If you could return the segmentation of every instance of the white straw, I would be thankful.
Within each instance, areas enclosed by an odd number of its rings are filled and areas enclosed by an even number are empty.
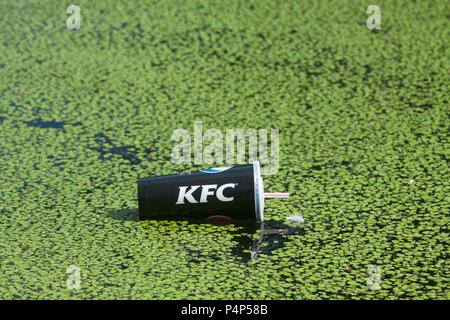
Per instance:
[[[264,198],[287,198],[289,197],[289,193],[264,193]]]

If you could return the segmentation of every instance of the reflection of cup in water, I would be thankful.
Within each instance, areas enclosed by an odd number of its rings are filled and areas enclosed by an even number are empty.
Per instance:
[[[163,218],[186,218],[190,219],[207,218],[224,219],[228,218],[239,219],[250,219],[263,222],[264,198],[286,198],[289,194],[281,193],[272,194],[264,193],[259,161],[255,161],[250,165],[243,165],[209,169],[196,172],[138,179],[139,216],[141,220]]]
[[[289,230],[285,228],[281,229],[273,229],[265,228],[265,224],[263,223],[262,222],[260,228],[259,233],[259,237],[255,239],[254,239],[250,253],[250,258],[252,259],[256,258],[259,254],[261,250],[260,248],[266,236],[278,235],[282,236],[282,235],[287,233]]]
[[[260,223],[242,222],[233,221],[233,224],[241,227],[238,239],[238,245],[232,249],[233,254],[242,257],[245,263],[256,258],[262,254],[269,255],[275,250],[281,249],[285,242],[289,241],[289,235],[295,234],[300,235],[304,234],[304,230],[297,226],[290,226],[278,221],[268,221]]]

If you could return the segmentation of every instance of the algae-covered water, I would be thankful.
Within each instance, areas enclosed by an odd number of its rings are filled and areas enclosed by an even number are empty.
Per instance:
[[[97,1],[75,0],[81,15],[79,31],[66,27],[68,5],[59,1],[0,1],[0,299],[449,299],[449,183],[448,160],[449,108],[448,1],[324,1]],[[181,128],[194,132],[194,121],[201,121],[204,129],[279,129],[279,173],[263,177],[268,192],[290,192],[290,198],[266,201],[265,225],[248,226],[237,223],[218,225],[180,221],[138,221],[137,178],[210,167],[206,164],[174,164],[171,160],[173,130]],[[366,25],[368,4],[378,5],[381,11],[381,29],[370,30]],[[285,219],[292,214],[301,214],[305,220],[304,228]]]

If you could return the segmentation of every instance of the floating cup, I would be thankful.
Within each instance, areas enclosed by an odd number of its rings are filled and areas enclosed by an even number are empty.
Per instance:
[[[286,198],[290,195],[283,193],[264,193],[259,161],[254,161],[253,164],[208,169],[195,172],[145,178],[138,180],[138,195],[140,220],[157,219],[175,219],[179,218],[198,219],[208,218],[215,219],[250,219],[263,222],[264,198]]]

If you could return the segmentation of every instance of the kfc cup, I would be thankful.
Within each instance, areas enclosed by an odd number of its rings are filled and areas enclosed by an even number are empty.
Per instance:
[[[259,161],[255,161],[251,165],[240,165],[202,170],[196,172],[144,178],[138,180],[138,195],[140,220],[162,219],[201,219],[205,218],[216,219],[251,219],[260,222],[264,220],[264,198],[288,198],[288,193],[264,193]]]

